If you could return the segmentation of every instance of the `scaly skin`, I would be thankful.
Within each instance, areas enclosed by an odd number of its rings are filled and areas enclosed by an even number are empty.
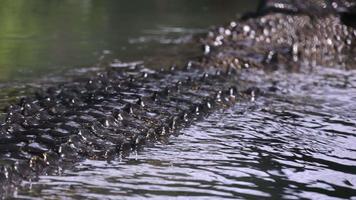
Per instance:
[[[227,26],[218,28],[210,32],[203,42],[206,46],[205,48],[210,50],[203,61],[204,65],[228,66],[237,68],[255,66],[268,69],[274,68],[284,68],[296,70],[305,69],[310,69],[316,65],[320,65],[330,67],[336,67],[350,69],[356,69],[356,55],[356,31],[349,22],[354,13],[354,9],[355,3],[351,1],[338,1],[340,6],[342,4],[343,9],[338,10],[327,7],[325,8],[319,7],[326,2],[331,5],[334,1],[309,0],[305,1],[289,0],[273,0],[263,4],[258,13],[251,14],[231,23]],[[302,5],[311,5],[310,10]],[[299,2],[291,5],[287,2]],[[343,17],[345,14],[348,18]]]
[[[215,69],[210,70],[197,68],[189,65],[189,69],[185,69],[157,72],[141,67],[123,70],[115,68],[109,68],[93,77],[88,79],[80,79],[41,91],[32,97],[25,98],[19,103],[8,108],[6,120],[1,124],[0,135],[0,196],[11,194],[13,187],[23,180],[30,180],[41,174],[59,174],[62,168],[69,167],[74,163],[84,159],[115,159],[145,144],[164,139],[173,134],[177,134],[181,128],[202,117],[212,111],[234,103],[236,98],[240,99],[245,95],[238,93],[242,87],[236,87],[238,83],[235,76],[226,74]]]
[[[271,12],[269,11],[278,12],[283,12],[289,14],[293,13],[300,14],[316,15],[319,16],[331,14],[337,14],[355,12],[353,8],[356,4],[355,0],[264,0],[266,1],[261,1],[258,12]]]

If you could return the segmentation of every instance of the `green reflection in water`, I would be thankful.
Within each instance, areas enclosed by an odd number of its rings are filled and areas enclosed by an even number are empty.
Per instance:
[[[100,53],[104,50],[111,50],[115,57],[125,60],[140,60],[147,57],[162,53],[158,48],[165,45],[138,43],[133,45],[128,42],[130,38],[137,38],[143,35],[145,30],[155,29],[159,26],[167,26],[191,28],[206,28],[213,24],[219,24],[233,18],[235,14],[255,9],[257,0],[247,2],[242,0],[144,0],[107,0],[103,1],[97,0],[1,0],[0,7],[0,81],[27,80],[42,76],[48,73],[57,72],[70,68],[89,66],[96,62]]]

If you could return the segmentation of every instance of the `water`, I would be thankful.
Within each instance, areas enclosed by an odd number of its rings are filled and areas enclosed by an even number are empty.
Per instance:
[[[0,82],[17,80],[21,81],[35,79],[49,74],[60,73],[74,67],[92,67],[104,52],[111,52],[112,57],[127,61],[143,60],[156,62],[152,66],[161,65],[161,61],[174,55],[176,60],[188,56],[197,56],[188,50],[180,51],[171,43],[181,43],[188,39],[191,33],[202,32],[212,25],[224,22],[240,13],[255,9],[257,0],[248,3],[240,0],[224,0],[223,2],[211,0],[199,0],[195,1],[183,0],[170,0],[166,1],[156,0],[134,1],[116,0],[101,1],[91,0],[74,1],[76,0],[52,1],[41,0],[32,2],[24,0],[2,0],[0,8],[0,22],[1,26],[0,35]],[[181,37],[183,33],[190,33]]]
[[[158,144],[138,152],[133,152],[129,157],[110,162],[89,160],[79,163],[74,168],[64,171],[61,176],[41,176],[38,182],[25,182],[16,192],[15,197],[29,199],[40,199],[44,197],[51,199],[132,199],[144,198],[165,199],[339,199],[356,199],[356,70],[347,71],[317,67],[311,72],[292,73],[280,71],[267,73],[256,69],[247,70],[239,75],[242,83],[257,87],[260,91],[254,101],[242,101],[231,107],[219,111],[183,130],[181,135],[170,139],[168,143]],[[190,15],[175,13],[188,21],[196,18],[185,25],[177,25],[181,20],[167,22],[163,27],[150,24],[134,37],[128,36],[123,43],[129,44],[126,59],[139,60],[150,63],[150,58],[165,59],[185,50],[185,38],[201,31],[202,27],[223,22],[224,16],[233,15],[235,8],[228,9],[231,4],[218,11],[213,1],[198,1]],[[33,83],[43,73],[51,72],[50,66],[60,66],[50,64],[37,71],[33,69],[29,72],[13,71],[15,75],[4,78],[4,85],[10,85],[5,80],[23,80],[19,74],[26,73],[30,78],[27,82]],[[19,84],[16,88],[11,88],[4,102],[9,101],[15,96],[25,95],[26,85]],[[143,50],[128,50],[136,45],[151,47],[157,54],[145,51],[147,59],[139,58]],[[215,9],[216,16],[203,20],[199,17],[208,9]],[[86,65],[84,59],[74,59],[82,65]],[[90,55],[94,62],[97,57]],[[162,52],[168,56],[160,57]],[[203,4],[208,6],[201,10]],[[102,48],[109,50],[115,52],[110,48]],[[58,71],[68,69],[64,67]],[[73,70],[77,73],[82,70]]]

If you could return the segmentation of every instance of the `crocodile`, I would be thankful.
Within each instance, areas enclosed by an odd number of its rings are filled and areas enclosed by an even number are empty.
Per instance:
[[[305,1],[291,0],[267,0],[261,2],[257,12],[247,14],[225,26],[218,27],[210,31],[200,41],[204,48],[201,59],[188,62],[185,67],[166,70],[154,70],[138,65],[123,68],[114,63],[103,70],[88,77],[78,77],[68,82],[40,90],[8,107],[5,112],[6,116],[0,126],[0,197],[10,196],[16,187],[24,180],[35,180],[40,175],[52,175],[61,174],[62,170],[72,166],[84,159],[108,160],[120,158],[135,150],[139,150],[144,146],[151,145],[158,141],[165,142],[170,135],[178,135],[181,129],[200,119],[217,109],[228,107],[240,101],[254,99],[257,90],[237,78],[240,69],[251,68],[300,70],[317,65],[355,69],[355,42],[356,32],[352,19],[355,13],[355,2],[348,0],[309,0]]]
[[[144,144],[149,145],[157,141],[165,142],[169,135],[176,135],[181,128],[217,109],[232,105],[236,100],[245,98],[246,94],[242,93],[235,76],[232,71],[222,71],[215,69],[202,69],[194,64],[190,63],[183,69],[175,69],[154,71],[141,66],[126,68],[111,67],[87,78],[77,78],[69,82],[43,90],[38,91],[33,95],[22,99],[16,104],[9,106],[6,111],[6,116],[0,130],[0,187],[2,196],[9,195],[21,180],[35,180],[38,175],[58,174],[65,169],[84,159],[109,160],[120,158],[135,150],[139,150]]]
[[[257,13],[253,13],[247,14],[240,19],[231,22],[226,26],[222,26],[210,31],[207,37],[202,40],[206,55],[202,62],[206,65],[213,65],[239,68],[253,66],[270,70],[280,69],[281,68],[294,71],[305,70],[310,70],[318,66],[330,67],[348,69],[356,69],[356,31],[355,27],[356,23],[356,1],[350,0],[308,0],[304,1],[292,0],[268,0],[261,3]]]

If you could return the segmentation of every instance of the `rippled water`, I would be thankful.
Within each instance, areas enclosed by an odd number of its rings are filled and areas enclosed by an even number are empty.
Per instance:
[[[167,143],[157,144],[132,153],[129,157],[111,162],[87,160],[77,164],[74,168],[63,171],[60,176],[42,176],[37,182],[25,182],[16,192],[15,197],[29,199],[134,199],[143,198],[168,199],[356,199],[356,71],[346,71],[317,67],[311,72],[290,73],[286,72],[264,72],[256,70],[243,71],[239,76],[243,83],[256,87],[260,91],[254,101],[240,102],[232,107],[217,112],[183,130],[181,135],[170,139]],[[145,26],[138,25],[127,31],[118,27],[112,29],[112,25],[123,19],[134,15],[100,5],[95,10],[92,1],[78,5],[66,0],[62,8],[52,5],[51,9],[59,11],[65,16],[65,8],[71,5],[80,7],[82,11],[76,14],[69,12],[69,16],[78,17],[73,26],[81,25],[83,31],[68,33],[70,37],[59,37],[65,40],[60,44],[71,51],[55,53],[50,44],[58,43],[57,36],[62,34],[60,26],[47,24],[45,29],[31,31],[33,36],[13,37],[21,35],[22,29],[6,29],[0,37],[4,44],[0,49],[1,65],[0,108],[44,84],[54,84],[65,81],[68,76],[77,75],[97,68],[75,69],[71,70],[65,75],[47,77],[39,83],[33,79],[43,73],[48,73],[59,66],[73,64],[80,66],[92,63],[98,58],[97,53],[107,49],[112,51],[116,56],[133,61],[140,60],[157,65],[157,61],[162,64],[193,55],[189,44],[182,48],[182,44],[191,39],[192,35],[202,31],[201,27],[223,21],[235,11],[232,1],[228,1],[219,10],[212,1],[202,1],[191,7],[199,9],[182,12],[174,12],[168,4],[166,8],[157,7],[149,11],[141,10],[145,17],[152,16]],[[18,48],[18,44],[26,44],[33,52],[32,56],[21,50],[19,54],[20,59],[16,60],[12,57]],[[91,25],[86,20],[96,13],[107,14]],[[44,41],[32,40],[49,30],[53,31]],[[12,82],[25,76],[31,77],[27,84]],[[41,24],[42,13],[32,19],[33,24]],[[210,15],[206,10],[213,10],[216,15]],[[207,9],[199,6],[209,2]],[[37,67],[24,67],[24,63]],[[130,8],[130,4],[125,4],[124,9]],[[113,5],[113,1],[109,1],[108,5]],[[90,43],[99,37],[99,41]],[[30,15],[25,13],[22,18]]]
[[[238,199],[356,199],[356,77],[356,71],[346,71],[316,68],[314,73],[285,73],[281,72],[267,73],[256,71],[246,71],[240,75],[245,82],[256,86],[261,90],[255,101],[241,102],[230,108],[218,111],[205,119],[183,130],[180,136],[173,138],[166,144],[159,144],[131,154],[128,158],[111,162],[87,160],[79,164],[73,169],[64,172],[62,176],[42,176],[38,182],[27,183],[17,193],[18,197],[34,198],[38,197],[80,199],[84,198],[97,199],[134,199],[138,198],[173,199],[213,199],[217,198]]]

